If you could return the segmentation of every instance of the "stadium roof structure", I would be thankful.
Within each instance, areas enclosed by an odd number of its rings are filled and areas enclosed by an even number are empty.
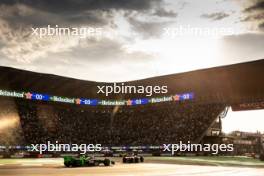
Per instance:
[[[235,105],[245,103],[263,102],[264,98],[264,59],[256,61],[224,66],[205,69],[170,75],[154,77],[135,81],[125,82],[125,85],[130,85],[137,86],[141,85],[146,86],[168,86],[168,94],[155,94],[154,97],[169,95],[186,92],[194,92],[195,96],[195,101],[202,102],[223,102],[229,105]],[[0,89],[16,91],[27,91],[50,94],[59,96],[92,98],[117,99],[142,98],[147,96],[144,94],[112,94],[107,97],[103,94],[97,94],[98,89],[97,86],[112,84],[111,83],[107,83],[87,81],[53,75],[32,72],[6,67],[0,67]]]

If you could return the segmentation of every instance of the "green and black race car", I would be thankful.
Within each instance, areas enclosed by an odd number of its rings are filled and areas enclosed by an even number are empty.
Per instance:
[[[82,156],[78,158],[76,157],[69,156],[65,156],[64,159],[64,165],[67,167],[82,167],[95,166],[99,166],[101,164],[105,165],[103,166],[108,166],[116,164],[114,163],[116,162],[109,160],[111,159],[95,159],[94,157],[90,157]]]

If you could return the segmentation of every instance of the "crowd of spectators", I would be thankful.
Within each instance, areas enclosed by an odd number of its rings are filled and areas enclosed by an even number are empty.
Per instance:
[[[23,100],[16,101],[17,110],[20,120],[20,124],[22,131],[20,134],[23,139],[23,145],[34,144],[47,143],[47,141],[63,143],[92,144],[100,144],[110,146],[127,146],[150,145],[159,145],[172,143],[176,143],[180,141],[187,142],[187,141],[198,142],[199,139],[217,117],[224,109],[226,105],[220,104],[199,104],[189,101],[178,103],[180,102],[159,103],[154,105],[128,106],[110,107],[106,108],[86,107],[79,105],[67,105],[51,103],[45,103]]]

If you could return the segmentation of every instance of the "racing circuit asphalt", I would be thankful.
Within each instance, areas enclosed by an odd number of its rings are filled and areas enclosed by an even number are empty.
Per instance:
[[[106,167],[103,166],[97,167],[67,168],[60,166],[46,166],[30,167],[20,166],[4,167],[0,167],[0,176],[264,176],[264,168],[247,168],[233,167],[211,166],[202,166],[188,165],[166,164],[150,163],[130,164],[126,164],[118,163],[114,166]]]

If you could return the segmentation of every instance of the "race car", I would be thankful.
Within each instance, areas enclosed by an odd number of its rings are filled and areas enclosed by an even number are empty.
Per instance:
[[[135,163],[144,162],[144,160],[143,156],[139,156],[134,154],[127,154],[129,155],[125,155],[123,158],[123,163]]]
[[[78,158],[70,156],[65,156],[64,159],[64,165],[67,167],[80,167],[95,166],[99,166],[100,164],[104,164],[104,166],[108,166],[116,164],[114,163],[116,162],[109,160],[111,159],[95,159],[94,157],[90,157],[82,156]]]

